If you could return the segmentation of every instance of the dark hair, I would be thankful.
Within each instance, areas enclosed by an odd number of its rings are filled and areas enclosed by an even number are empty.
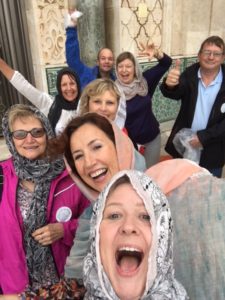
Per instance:
[[[116,60],[116,67],[117,67],[119,63],[120,63],[126,59],[128,59],[132,61],[135,67],[136,65],[136,63],[134,55],[130,52],[121,52],[123,53],[119,54]]]
[[[61,87],[61,82],[63,75],[68,75],[70,79],[74,80],[76,82],[77,86],[77,96],[75,100],[78,100],[80,98],[81,92],[81,86],[79,77],[76,72],[74,72],[71,68],[67,67],[64,67],[58,72],[57,77],[56,84],[57,90],[60,96],[61,94],[62,96]]]
[[[218,36],[211,36],[209,37],[203,41],[200,47],[199,54],[200,54],[203,49],[203,47],[207,44],[213,44],[220,48],[223,52],[224,55],[225,51],[225,44],[223,40],[223,39]]]
[[[75,174],[79,176],[76,169],[71,151],[70,144],[71,137],[73,133],[77,131],[80,127],[86,124],[91,124],[95,126],[104,132],[111,141],[115,144],[115,137],[111,122],[103,116],[96,113],[88,113],[81,116],[76,117],[70,121],[64,130],[60,137],[57,138],[50,141],[48,148],[48,154],[54,159],[58,156],[64,153],[64,155],[71,169]]]

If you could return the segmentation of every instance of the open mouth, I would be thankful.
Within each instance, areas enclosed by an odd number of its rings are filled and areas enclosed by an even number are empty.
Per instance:
[[[132,274],[137,270],[141,263],[143,259],[144,255],[143,251],[140,250],[136,248],[124,247],[117,249],[115,256],[116,256],[116,261],[119,272],[124,275],[128,275]]]
[[[97,179],[101,177],[101,176],[105,176],[107,172],[107,169],[105,168],[101,168],[103,169],[96,170],[96,171],[91,173],[90,176],[92,179]]]

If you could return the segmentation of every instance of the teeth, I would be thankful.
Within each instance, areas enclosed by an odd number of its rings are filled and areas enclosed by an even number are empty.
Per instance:
[[[91,177],[93,178],[98,176],[105,172],[106,169],[104,168],[102,169],[100,169],[90,174]]]
[[[123,247],[119,248],[119,251],[126,251],[135,252],[133,251],[137,252],[141,252],[139,249],[131,247]]]

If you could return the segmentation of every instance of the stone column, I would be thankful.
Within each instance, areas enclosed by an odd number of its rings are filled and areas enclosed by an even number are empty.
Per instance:
[[[78,25],[78,33],[80,44],[80,51],[82,60],[87,64],[91,66],[96,63],[97,54],[100,48],[105,47],[105,34],[104,11],[104,0],[76,0],[76,5],[77,9],[83,13],[83,17],[79,18]]]

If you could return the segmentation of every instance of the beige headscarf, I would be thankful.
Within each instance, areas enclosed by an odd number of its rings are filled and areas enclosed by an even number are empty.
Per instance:
[[[148,85],[146,80],[143,76],[142,72],[141,67],[136,58],[134,56],[135,66],[135,77],[133,81],[129,84],[126,84],[122,82],[119,78],[117,70],[115,70],[116,76],[117,78],[115,82],[118,87],[124,92],[126,100],[130,100],[131,99],[135,96],[138,95],[142,96],[146,96],[148,92]]]
[[[112,122],[111,122],[114,133],[115,139],[115,143],[117,155],[118,160],[119,170],[130,169],[135,169],[144,171],[143,167],[142,169],[142,164],[141,159],[139,160],[135,152],[135,150],[133,144],[127,135],[126,135]],[[96,191],[91,188],[72,172],[68,164],[66,162],[67,169],[70,174],[70,175],[80,189],[87,198],[91,201],[95,201],[99,194],[100,193]]]

